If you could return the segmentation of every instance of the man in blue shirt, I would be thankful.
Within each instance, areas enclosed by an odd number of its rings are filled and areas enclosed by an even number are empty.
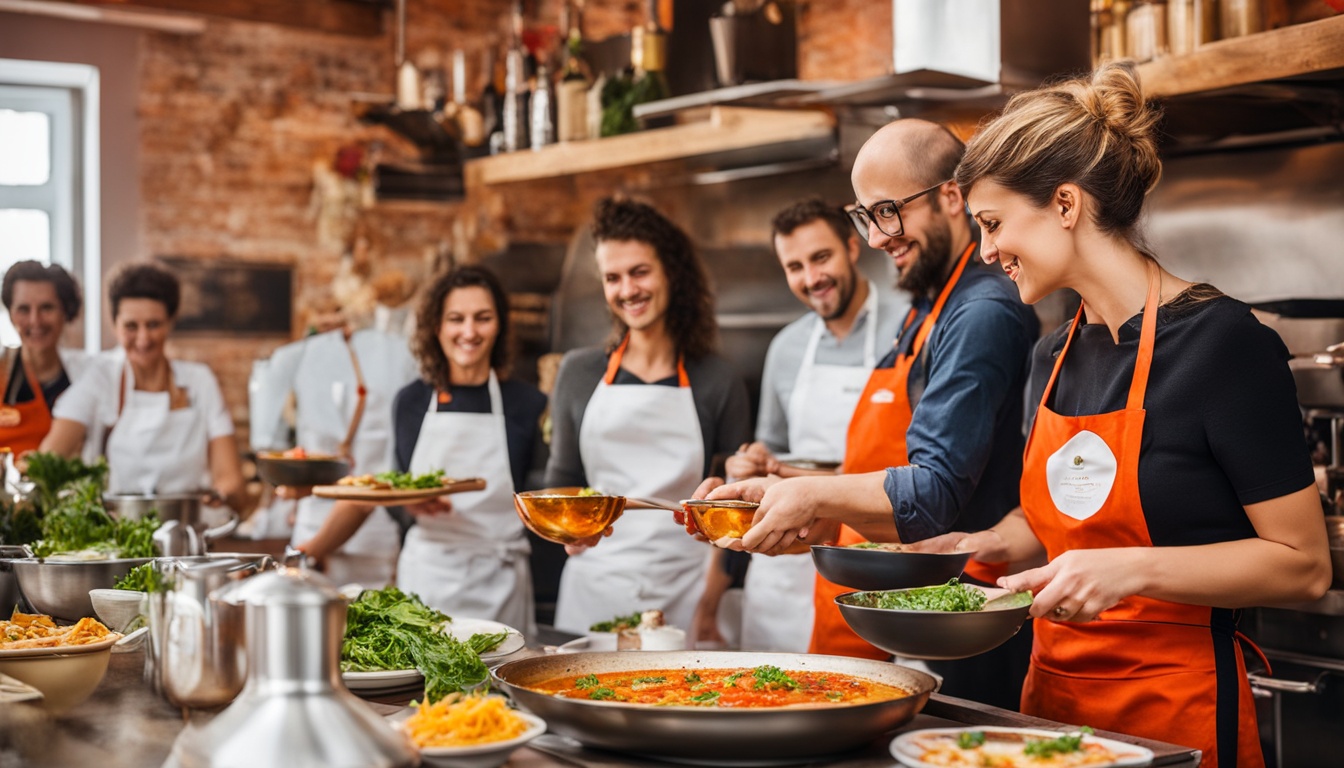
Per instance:
[[[1023,391],[1032,346],[1039,335],[1039,322],[1001,271],[985,269],[977,257],[976,231],[952,177],[964,145],[941,125],[918,120],[900,120],[881,129],[860,149],[851,177],[858,201],[847,210],[871,246],[889,253],[901,275],[897,286],[913,294],[915,305],[893,349],[873,373],[851,420],[842,475],[753,479],[712,492],[718,498],[744,497],[761,501],[761,519],[739,543],[744,550],[778,553],[802,534],[816,542],[853,534],[837,527],[842,523],[870,540],[916,542],[951,530],[980,530],[990,527],[1016,506],[1021,472]],[[1015,709],[1027,661],[1025,632],[1000,650],[971,660],[929,665],[945,677],[943,692]],[[811,651],[864,654],[828,599],[819,599]]]

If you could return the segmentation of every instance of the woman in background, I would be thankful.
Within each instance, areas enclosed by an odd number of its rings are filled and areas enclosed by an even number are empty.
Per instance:
[[[450,615],[499,621],[534,637],[535,625],[528,544],[512,499],[515,489],[522,489],[540,439],[540,420],[547,398],[529,383],[503,378],[509,366],[509,322],[507,298],[496,276],[482,267],[465,266],[439,276],[422,298],[412,345],[423,376],[400,390],[393,404],[396,467],[416,474],[439,470],[458,478],[481,477],[488,483],[484,491],[457,494],[406,507],[416,521],[407,533],[397,565],[397,586]],[[355,502],[338,502],[317,534],[296,548],[321,561],[352,536],[376,506]]]
[[[241,505],[244,485],[232,422],[213,372],[204,364],[168,359],[165,346],[180,304],[180,285],[174,274],[152,263],[135,262],[122,265],[110,278],[108,295],[118,347],[95,356],[85,373],[62,397],[53,411],[55,422],[40,448],[73,458],[89,438],[109,462],[109,492],[113,494],[175,494],[209,490],[236,509]]]
[[[81,351],[58,348],[66,324],[78,316],[82,307],[82,295],[76,282],[63,267],[28,260],[15,263],[5,272],[1,294],[12,325],[19,336],[20,347],[5,350],[0,370],[0,389],[4,394],[0,414],[0,447],[9,448],[16,456],[39,447],[52,425],[51,408],[83,369],[88,357]]]

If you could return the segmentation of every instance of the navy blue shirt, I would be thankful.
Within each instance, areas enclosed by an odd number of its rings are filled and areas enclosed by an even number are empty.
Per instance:
[[[503,408],[510,467],[515,489],[526,489],[526,478],[540,440],[540,420],[547,401],[546,396],[530,383],[514,380],[499,381]],[[395,459],[398,470],[409,471],[410,463],[431,398],[435,396],[434,386],[417,379],[399,391],[393,403],[394,420]],[[488,384],[472,386],[451,386],[451,401],[438,404],[437,411],[444,412],[490,413]]]
[[[1023,394],[1033,346],[1039,335],[1039,322],[1032,310],[1021,302],[1016,286],[998,269],[981,265],[977,251],[954,288],[910,373],[907,392],[914,410],[906,436],[909,465],[887,469],[884,486],[892,506],[901,541],[917,541],[954,530],[977,531],[991,527],[1018,504],[1024,442],[1022,430]],[[934,302],[922,296],[915,301],[916,318],[899,336],[895,347],[877,367],[893,368],[897,353],[907,355]]]

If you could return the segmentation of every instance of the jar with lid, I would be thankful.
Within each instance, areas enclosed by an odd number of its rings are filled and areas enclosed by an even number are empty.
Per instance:
[[[1146,62],[1165,54],[1167,50],[1166,35],[1167,28],[1166,17],[1167,3],[1153,0],[1144,0],[1135,4],[1130,10],[1127,17],[1127,28],[1128,56],[1138,62]]]

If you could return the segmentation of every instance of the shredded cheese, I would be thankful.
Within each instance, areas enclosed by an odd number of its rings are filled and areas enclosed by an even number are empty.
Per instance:
[[[451,747],[472,746],[507,740],[519,736],[527,730],[529,724],[508,706],[504,698],[497,696],[465,695],[453,693],[432,704],[422,704],[403,726],[417,747]]]

